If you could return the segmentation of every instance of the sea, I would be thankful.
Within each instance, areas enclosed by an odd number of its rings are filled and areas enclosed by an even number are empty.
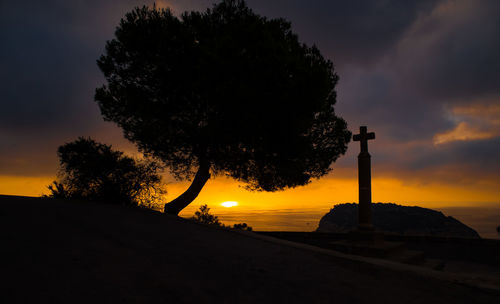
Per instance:
[[[227,225],[232,225],[238,223],[246,223],[256,231],[303,231],[308,232],[316,230],[320,220],[330,209],[284,209],[262,210],[245,210],[245,212],[238,212],[233,209],[223,213],[216,214],[221,222]],[[500,233],[497,232],[496,227],[500,225],[500,207],[443,207],[441,208],[431,208],[434,210],[441,211],[447,216],[451,216],[478,232],[482,238],[496,239],[500,239]],[[184,214],[183,217],[189,217]]]

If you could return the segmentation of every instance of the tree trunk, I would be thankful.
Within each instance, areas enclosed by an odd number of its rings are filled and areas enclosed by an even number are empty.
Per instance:
[[[189,188],[177,198],[166,204],[165,203],[164,212],[169,214],[178,215],[179,212],[190,204],[198,195],[210,177],[210,162],[200,161],[200,166]]]

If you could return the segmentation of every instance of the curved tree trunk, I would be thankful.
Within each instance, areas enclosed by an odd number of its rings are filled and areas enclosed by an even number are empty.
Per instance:
[[[183,193],[175,199],[165,205],[164,212],[169,214],[178,215],[179,212],[190,204],[198,195],[210,177],[210,163],[208,162],[202,161],[198,170],[189,188]]]

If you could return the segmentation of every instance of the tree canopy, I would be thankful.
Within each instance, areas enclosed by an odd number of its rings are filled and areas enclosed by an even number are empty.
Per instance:
[[[157,163],[147,160],[140,161],[124,155],[122,152],[113,150],[110,146],[98,143],[91,139],[81,137],[74,141],[63,145],[58,148],[58,154],[61,168],[59,181],[54,181],[49,187],[51,197],[60,198],[90,200],[114,204],[135,205],[151,207],[165,194],[161,176],[157,172],[159,167]]]
[[[283,19],[271,19],[255,14],[243,1],[225,0],[202,12],[185,12],[179,18],[168,9],[141,7],[127,13],[116,29],[115,38],[107,42],[105,54],[97,61],[108,83],[96,90],[95,98],[105,119],[117,123],[123,130],[126,138],[135,143],[144,153],[161,159],[177,179],[194,179],[190,188],[177,199],[166,205],[166,212],[177,213],[194,199],[211,175],[225,175],[245,183],[250,190],[275,191],[303,185],[328,173],[332,163],[345,152],[351,135],[344,120],[335,114],[337,74],[331,61],[323,57],[315,46],[310,47],[300,42],[297,35],[292,32],[290,23]]]

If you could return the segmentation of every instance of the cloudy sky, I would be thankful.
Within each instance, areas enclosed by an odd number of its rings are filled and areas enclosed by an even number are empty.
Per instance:
[[[258,13],[270,17],[283,17],[291,21],[294,30],[305,44],[316,44],[325,56],[333,61],[339,76],[337,113],[346,119],[353,133],[363,124],[376,133],[377,139],[369,143],[373,166],[374,201],[456,205],[500,202],[500,17],[500,0],[435,0],[409,1],[387,0],[345,1],[321,0],[249,0],[248,5]],[[38,1],[0,0],[0,188],[1,194],[40,195],[59,169],[55,150],[58,146],[79,136],[89,136],[132,154],[137,153],[132,145],[122,138],[121,131],[111,123],[104,123],[93,97],[95,89],[105,81],[95,61],[103,53],[105,41],[113,38],[114,29],[123,15],[135,6],[152,5],[153,1],[56,0]],[[274,207],[293,206],[331,206],[332,202],[356,201],[356,156],[359,150],[359,143],[351,143],[347,154],[336,163],[330,175],[304,188],[271,194],[258,193],[246,194],[237,184],[227,180],[210,181],[197,201],[215,204],[222,200],[239,200],[244,203]],[[196,0],[155,1],[159,7],[170,7],[178,14],[186,10],[205,10],[214,1]],[[172,182],[169,187],[172,198],[187,185]]]

